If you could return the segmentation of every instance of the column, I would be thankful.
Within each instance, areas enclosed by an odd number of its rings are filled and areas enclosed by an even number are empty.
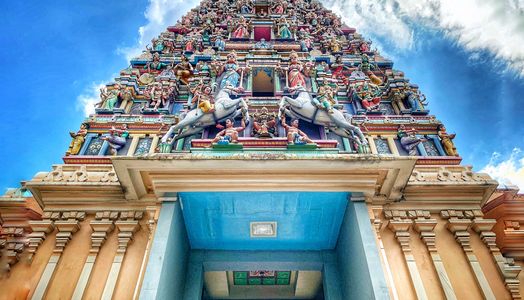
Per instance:
[[[502,254],[496,244],[496,234],[490,230],[496,225],[496,220],[492,219],[484,219],[483,214],[480,210],[472,212],[475,217],[472,223],[472,229],[479,234],[483,242],[489,249],[501,275],[505,283],[506,288],[510,293],[513,299],[522,299],[519,287],[520,283],[518,276],[521,270],[520,266],[514,265],[514,261],[506,259]]]
[[[414,220],[414,229],[420,233],[420,237],[424,243],[430,255],[441,284],[441,286],[447,299],[457,299],[450,280],[444,267],[444,265],[435,245],[436,236],[434,229],[437,224],[437,220],[432,218],[429,211],[417,211],[417,219]]]
[[[111,300],[119,275],[121,267],[128,245],[132,242],[134,233],[140,229],[139,221],[143,216],[143,211],[129,211],[127,212],[122,212],[119,219],[114,223],[118,229],[118,248],[111,267],[110,272],[103,291],[102,298],[103,299]]]
[[[80,227],[80,221],[84,220],[85,216],[85,212],[79,212],[73,211],[61,213],[60,219],[55,221],[54,224],[58,230],[56,237],[55,248],[46,266],[43,274],[31,299],[43,299],[47,290],[48,284],[54,273],[55,269],[59,262],[62,254],[69,241],[72,239],[74,233],[78,231]]]
[[[368,136],[367,138],[370,148],[372,154],[378,154],[378,152],[375,144],[374,139],[372,136]]]
[[[107,235],[114,229],[114,220],[118,218],[119,212],[114,212],[107,211],[103,212],[97,212],[95,215],[95,219],[90,222],[90,225],[93,231],[91,235],[91,247],[90,252],[87,258],[76,286],[73,294],[72,299],[82,299],[86,287],[89,281],[92,270],[101,247],[107,239]]]
[[[132,139],[130,146],[127,153],[127,156],[133,156],[139,142],[140,138],[141,138],[145,136],[144,134],[133,134],[131,135]]]
[[[456,211],[450,210],[441,212],[441,217],[448,220],[447,228],[454,234],[456,240],[461,246],[476,277],[478,286],[480,287],[485,298],[489,300],[496,298],[482,270],[479,262],[470,245],[470,233],[467,231],[471,224],[470,215],[461,211]]]
[[[395,236],[401,247],[410,275],[418,299],[428,299],[416,262],[409,246],[410,234],[409,230],[413,223],[412,219],[414,216],[411,212],[401,211],[385,211],[386,218],[390,219],[388,227],[391,231],[395,233]]]

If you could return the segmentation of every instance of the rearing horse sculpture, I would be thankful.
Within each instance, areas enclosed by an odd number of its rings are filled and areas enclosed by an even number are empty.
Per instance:
[[[359,127],[355,126],[350,123],[350,116],[347,114],[335,109],[330,113],[323,109],[316,107],[313,103],[310,93],[302,86],[299,86],[292,90],[299,95],[295,99],[287,96],[283,96],[280,103],[279,120],[283,112],[290,117],[299,119],[319,125],[328,127],[331,131],[340,136],[348,138],[357,142],[358,145],[367,145],[367,141]]]
[[[166,144],[173,133],[176,133],[171,141],[171,145],[177,140],[200,132],[209,126],[212,126],[229,118],[233,119],[243,112],[248,119],[248,105],[242,98],[232,99],[231,96],[237,93],[237,89],[230,86],[226,86],[218,92],[215,98],[215,111],[212,113],[203,113],[201,109],[197,108],[192,110],[181,116],[182,118],[180,122],[175,125],[170,127],[169,131],[163,136],[161,142]]]

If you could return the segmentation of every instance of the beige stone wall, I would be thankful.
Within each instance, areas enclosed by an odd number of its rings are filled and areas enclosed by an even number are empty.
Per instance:
[[[62,255],[48,286],[45,299],[70,299],[72,295],[91,247],[91,235],[92,231],[89,222],[94,219],[91,214],[86,219],[80,223],[80,230],[73,235]],[[24,294],[32,295],[53,252],[57,230],[49,234],[36,253],[31,264],[27,262],[26,253],[22,256],[21,261],[13,266],[9,276],[0,279],[0,300],[25,299]],[[132,299],[135,291],[148,239],[147,219],[142,219],[140,223],[140,228],[134,235],[134,239],[127,249],[115,290],[112,299]],[[100,299],[114,258],[118,247],[118,230],[114,229],[108,236],[98,255],[87,286],[83,299]]]
[[[436,253],[440,256],[448,277],[457,299],[483,299],[483,293],[477,282],[477,279],[461,246],[455,239],[454,234],[446,227],[448,221],[444,219],[438,214],[431,214],[431,219],[435,219],[437,223],[434,229]],[[416,290],[416,280],[412,280],[404,254],[407,248],[401,246],[394,233],[388,226],[389,220],[381,216],[382,225],[379,232],[386,255],[398,299],[417,299]],[[422,286],[428,299],[446,299],[443,288],[429,251],[419,234],[412,225],[409,230],[409,253],[415,259],[417,271],[420,275]],[[511,299],[511,295],[505,286],[504,280],[499,271],[492,254],[478,234],[470,228],[470,244],[490,287],[497,299]],[[524,287],[522,281],[524,277],[521,271],[520,278],[521,282],[520,286],[521,294]],[[387,266],[384,267],[387,275]],[[520,262],[521,267],[524,264]]]

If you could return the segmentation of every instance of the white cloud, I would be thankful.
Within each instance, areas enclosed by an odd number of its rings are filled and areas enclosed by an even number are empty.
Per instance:
[[[104,83],[95,83],[93,82],[82,94],[77,97],[77,108],[83,110],[85,117],[95,113],[95,109],[94,105],[100,101],[100,89],[106,86]]]
[[[507,66],[517,74],[524,78],[524,47],[520,46],[524,43],[524,0],[377,0],[373,1],[365,0],[324,0],[323,3],[329,8],[342,15],[345,23],[363,33],[379,37],[395,46],[397,50],[411,49],[415,43],[415,29],[424,26],[428,28],[440,30],[448,37],[467,50],[473,53],[480,51],[488,51],[498,59],[505,62]]]
[[[493,153],[490,162],[479,172],[487,173],[502,184],[506,185],[510,184],[518,186],[521,192],[524,192],[524,152],[518,148],[514,148],[511,154],[506,158],[502,158],[500,153]]]
[[[149,4],[144,13],[145,16],[148,22],[146,25],[139,27],[138,32],[139,36],[136,45],[130,47],[118,49],[118,52],[124,55],[128,61],[142,53],[142,51],[146,49],[146,45],[150,44],[152,38],[157,36],[166,30],[168,26],[175,25],[177,21],[191,9],[197,6],[201,1],[189,0],[149,0]]]

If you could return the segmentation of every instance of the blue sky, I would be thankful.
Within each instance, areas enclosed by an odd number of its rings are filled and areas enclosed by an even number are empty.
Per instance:
[[[0,37],[0,61],[4,67],[0,80],[3,84],[4,104],[0,112],[1,124],[0,137],[4,144],[0,149],[0,166],[5,171],[0,174],[0,190],[10,187],[16,187],[21,180],[30,180],[37,171],[49,171],[53,163],[60,163],[70,141],[68,132],[77,130],[84,117],[86,103],[92,103],[97,98],[97,86],[107,82],[128,65],[128,58],[140,52],[152,37],[176,22],[182,13],[195,5],[196,1],[165,0],[103,1],[3,1],[0,5],[0,17],[3,21]],[[521,123],[524,107],[521,100],[524,93],[524,52],[520,41],[524,41],[524,4],[518,0],[483,0],[482,5],[474,5],[476,0],[466,0],[472,7],[457,7],[462,10],[479,9],[478,15],[494,14],[485,27],[461,16],[459,11],[447,12],[449,0],[431,1],[441,3],[438,7],[429,5],[423,8],[408,6],[412,1],[400,0],[390,10],[391,0],[380,0],[372,7],[364,0],[324,2],[341,14],[348,25],[355,27],[378,46],[382,53],[395,61],[395,68],[404,71],[413,83],[418,83],[429,100],[431,113],[447,125],[448,131],[457,133],[456,145],[466,164],[472,164],[476,170],[488,171],[499,180],[510,180],[524,188],[524,155],[517,149],[524,149],[524,127]],[[430,0],[420,0],[419,5]]]

